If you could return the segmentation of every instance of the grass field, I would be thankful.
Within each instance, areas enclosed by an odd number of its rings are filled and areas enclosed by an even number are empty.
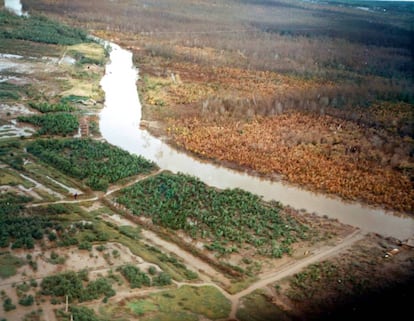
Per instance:
[[[213,320],[221,319],[227,317],[230,311],[230,303],[216,288],[207,286],[199,287],[183,286],[177,289],[164,291],[142,298],[129,300],[116,306],[111,306],[101,309],[101,313],[104,318],[128,318],[128,314],[134,317],[138,317],[143,320],[150,321],[160,320],[164,321],[181,320],[198,320],[198,315]]]
[[[21,267],[25,263],[22,259],[18,258],[7,252],[2,252],[4,253],[0,253],[0,278],[5,279],[12,276],[16,274],[17,270],[17,268]]]

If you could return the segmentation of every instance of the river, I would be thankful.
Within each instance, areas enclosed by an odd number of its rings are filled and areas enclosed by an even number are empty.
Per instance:
[[[414,219],[404,215],[396,216],[381,209],[369,207],[355,202],[345,202],[337,198],[311,192],[279,182],[273,182],[205,162],[199,161],[184,153],[177,151],[139,127],[141,116],[141,106],[136,88],[136,82],[138,78],[138,70],[132,66],[132,53],[114,44],[110,44],[112,49],[110,56],[110,61],[106,67],[106,72],[100,83],[106,95],[105,105],[100,115],[100,130],[102,135],[108,142],[134,154],[140,155],[155,162],[162,169],[169,170],[175,173],[180,172],[195,176],[207,184],[223,189],[228,188],[240,188],[258,195],[262,196],[264,200],[275,200],[289,206],[337,219],[343,223],[358,227],[367,232],[373,232],[388,236],[392,236],[402,240],[412,237],[414,233]]]
[[[205,162],[199,161],[184,153],[178,152],[157,138],[153,137],[146,131],[139,128],[141,117],[141,106],[136,87],[138,72],[132,62],[132,53],[110,42],[111,49],[110,61],[106,67],[106,72],[100,83],[105,93],[105,105],[100,115],[100,130],[102,135],[108,142],[134,154],[140,155],[155,162],[162,169],[169,170],[175,173],[180,172],[198,177],[202,181],[209,185],[223,189],[228,188],[240,188],[258,195],[262,196],[264,200],[275,200],[297,209],[304,209],[309,212],[334,218],[346,224],[358,227],[364,231],[377,233],[387,236],[392,236],[403,240],[414,236],[414,220],[406,215],[396,216],[381,209],[365,206],[358,203],[345,202],[337,198],[311,192],[280,182],[273,182]],[[22,10],[22,6],[20,0],[5,0],[5,7],[18,15],[27,15]]]

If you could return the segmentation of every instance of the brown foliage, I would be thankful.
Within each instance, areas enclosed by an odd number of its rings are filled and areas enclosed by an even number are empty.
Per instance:
[[[390,136],[380,133],[384,140],[393,145],[392,151],[388,153],[376,147],[376,137],[380,134],[372,129],[365,129],[353,123],[326,116],[305,115],[298,113],[291,113],[266,118],[258,117],[250,122],[244,123],[226,118],[219,121],[204,122],[197,118],[172,121],[169,132],[176,144],[196,154],[220,161],[230,162],[265,175],[280,174],[287,181],[355,200],[360,199],[372,204],[381,204],[389,208],[401,211],[412,212],[414,208],[414,190],[408,173],[392,167],[392,161],[398,161],[393,156],[396,152],[405,162],[407,168],[413,165],[413,159],[409,156],[411,144],[400,144]]]

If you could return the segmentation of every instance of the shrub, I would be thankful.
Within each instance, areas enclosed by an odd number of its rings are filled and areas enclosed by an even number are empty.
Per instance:
[[[27,295],[23,296],[23,297],[19,299],[19,304],[24,306],[28,306],[33,305],[34,301],[34,297],[31,295]]]
[[[3,304],[4,311],[10,311],[16,309],[16,306],[13,304],[11,299],[7,297],[7,298],[4,299]]]
[[[162,272],[157,276],[153,277],[153,281],[152,279],[154,285],[161,286],[170,285],[172,282],[171,276],[167,273],[166,272]]]
[[[82,250],[86,250],[91,251],[92,249],[92,244],[88,241],[83,241],[79,244],[78,248]]]
[[[138,268],[132,265],[128,264],[121,267],[120,268],[121,274],[127,279],[130,284],[131,289],[132,288],[140,288],[143,286],[149,286],[151,285],[151,281],[147,274],[143,272]]]

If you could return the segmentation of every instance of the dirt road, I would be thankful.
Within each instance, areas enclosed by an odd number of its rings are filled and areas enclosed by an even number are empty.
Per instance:
[[[325,246],[315,250],[309,255],[296,261],[291,261],[269,272],[260,275],[258,280],[245,289],[235,294],[228,293],[221,285],[229,284],[230,281],[221,273],[207,263],[181,248],[177,244],[164,240],[155,233],[147,230],[143,230],[142,235],[145,241],[157,246],[168,252],[173,252],[188,265],[192,269],[198,271],[203,282],[202,283],[184,282],[174,282],[175,285],[179,287],[183,285],[198,286],[212,286],[216,288],[231,302],[232,308],[229,317],[232,320],[237,320],[236,314],[240,299],[256,290],[264,287],[279,280],[296,273],[309,265],[334,256],[345,250],[364,237],[365,233],[360,230],[356,230],[345,237],[333,246]],[[89,201],[96,201],[100,198],[96,196],[88,199],[68,200],[64,200],[28,205],[33,207],[38,206],[52,204],[77,203]],[[159,171],[146,176],[138,178],[128,183],[121,186],[115,186],[106,193],[104,197],[108,196],[125,187],[159,173]],[[125,225],[126,222],[135,226],[136,224],[124,218],[115,219],[110,216],[103,215],[102,218],[110,221],[118,225]],[[144,294],[140,291],[125,291],[112,300],[120,301],[120,298],[125,298]],[[152,292],[156,289],[152,289],[148,292]]]
[[[346,237],[338,244],[332,247],[328,246],[319,249],[309,256],[301,260],[287,264],[274,271],[260,276],[260,279],[244,290],[236,294],[231,297],[232,305],[232,310],[229,318],[237,320],[236,315],[238,304],[240,299],[256,290],[264,287],[279,280],[298,272],[309,265],[337,255],[341,252],[352,246],[356,242],[362,239],[366,235],[357,230]]]

